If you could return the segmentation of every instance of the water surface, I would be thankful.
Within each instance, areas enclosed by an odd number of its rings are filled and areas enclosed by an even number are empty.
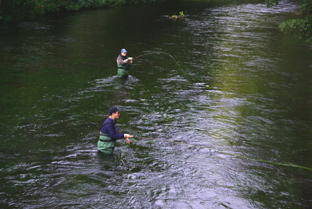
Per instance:
[[[0,53],[1,72],[0,83],[1,191],[1,207],[6,208],[307,208],[312,207],[311,169],[312,84],[312,47],[281,33],[277,26],[284,20],[293,16],[298,6],[285,0],[279,6],[268,9],[264,3],[254,3],[238,2],[234,3],[189,2],[114,8],[84,11],[48,17],[32,22],[25,22],[1,28]],[[125,132],[136,136],[129,147],[122,140],[118,143],[113,156],[107,157],[98,154],[96,146],[98,131],[107,116],[109,108],[116,104],[123,109],[119,123]],[[126,48],[129,55],[135,58],[130,77],[125,81],[117,80],[115,60],[121,48]],[[186,15],[185,19],[172,20],[163,16],[177,13],[182,10]]]

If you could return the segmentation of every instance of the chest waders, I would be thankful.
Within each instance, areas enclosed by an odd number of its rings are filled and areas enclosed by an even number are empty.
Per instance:
[[[99,151],[105,154],[107,154],[111,155],[113,153],[115,146],[116,140],[112,139],[107,133],[104,133],[100,131],[100,136],[97,145]],[[103,125],[104,126],[110,123],[110,122]]]
[[[129,70],[131,66],[128,62],[127,64],[123,65],[119,64],[117,64],[118,69],[117,72],[118,78],[123,78],[121,79],[127,78],[129,74]]]

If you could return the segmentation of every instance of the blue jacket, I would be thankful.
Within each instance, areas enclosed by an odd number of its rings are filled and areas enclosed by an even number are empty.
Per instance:
[[[120,134],[116,133],[116,129],[115,125],[116,125],[115,121],[108,117],[104,122],[102,128],[101,127],[101,132],[104,133],[108,134],[113,140],[124,138],[124,134],[122,133]]]

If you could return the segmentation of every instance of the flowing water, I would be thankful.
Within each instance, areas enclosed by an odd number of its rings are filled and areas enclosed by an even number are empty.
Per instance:
[[[312,139],[312,47],[280,32],[278,26],[282,21],[295,16],[298,6],[286,0],[274,8],[267,9],[264,2],[247,3],[243,0],[232,3],[216,1],[192,1],[129,6],[125,7],[83,11],[46,17],[36,21],[3,26],[0,33],[0,102],[1,208],[240,208],[312,208]],[[96,144],[100,127],[107,116],[109,108],[118,104],[123,110],[118,122],[125,132],[134,135],[131,145],[126,145],[123,139],[118,142],[113,156],[104,156],[98,153]],[[123,47],[134,60],[130,77],[125,81],[118,80],[115,60]],[[173,20],[163,16],[177,14],[182,10],[187,17]]]

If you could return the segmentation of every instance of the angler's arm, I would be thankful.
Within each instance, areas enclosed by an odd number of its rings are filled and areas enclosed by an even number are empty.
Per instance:
[[[116,62],[117,60],[117,64],[123,65],[128,63],[129,62],[129,58],[128,58],[124,60],[120,57],[122,56],[118,56]]]
[[[114,139],[119,139],[124,138],[124,134],[122,132],[121,134],[117,134],[113,126],[113,124],[108,124],[107,127],[107,131],[110,137]]]

